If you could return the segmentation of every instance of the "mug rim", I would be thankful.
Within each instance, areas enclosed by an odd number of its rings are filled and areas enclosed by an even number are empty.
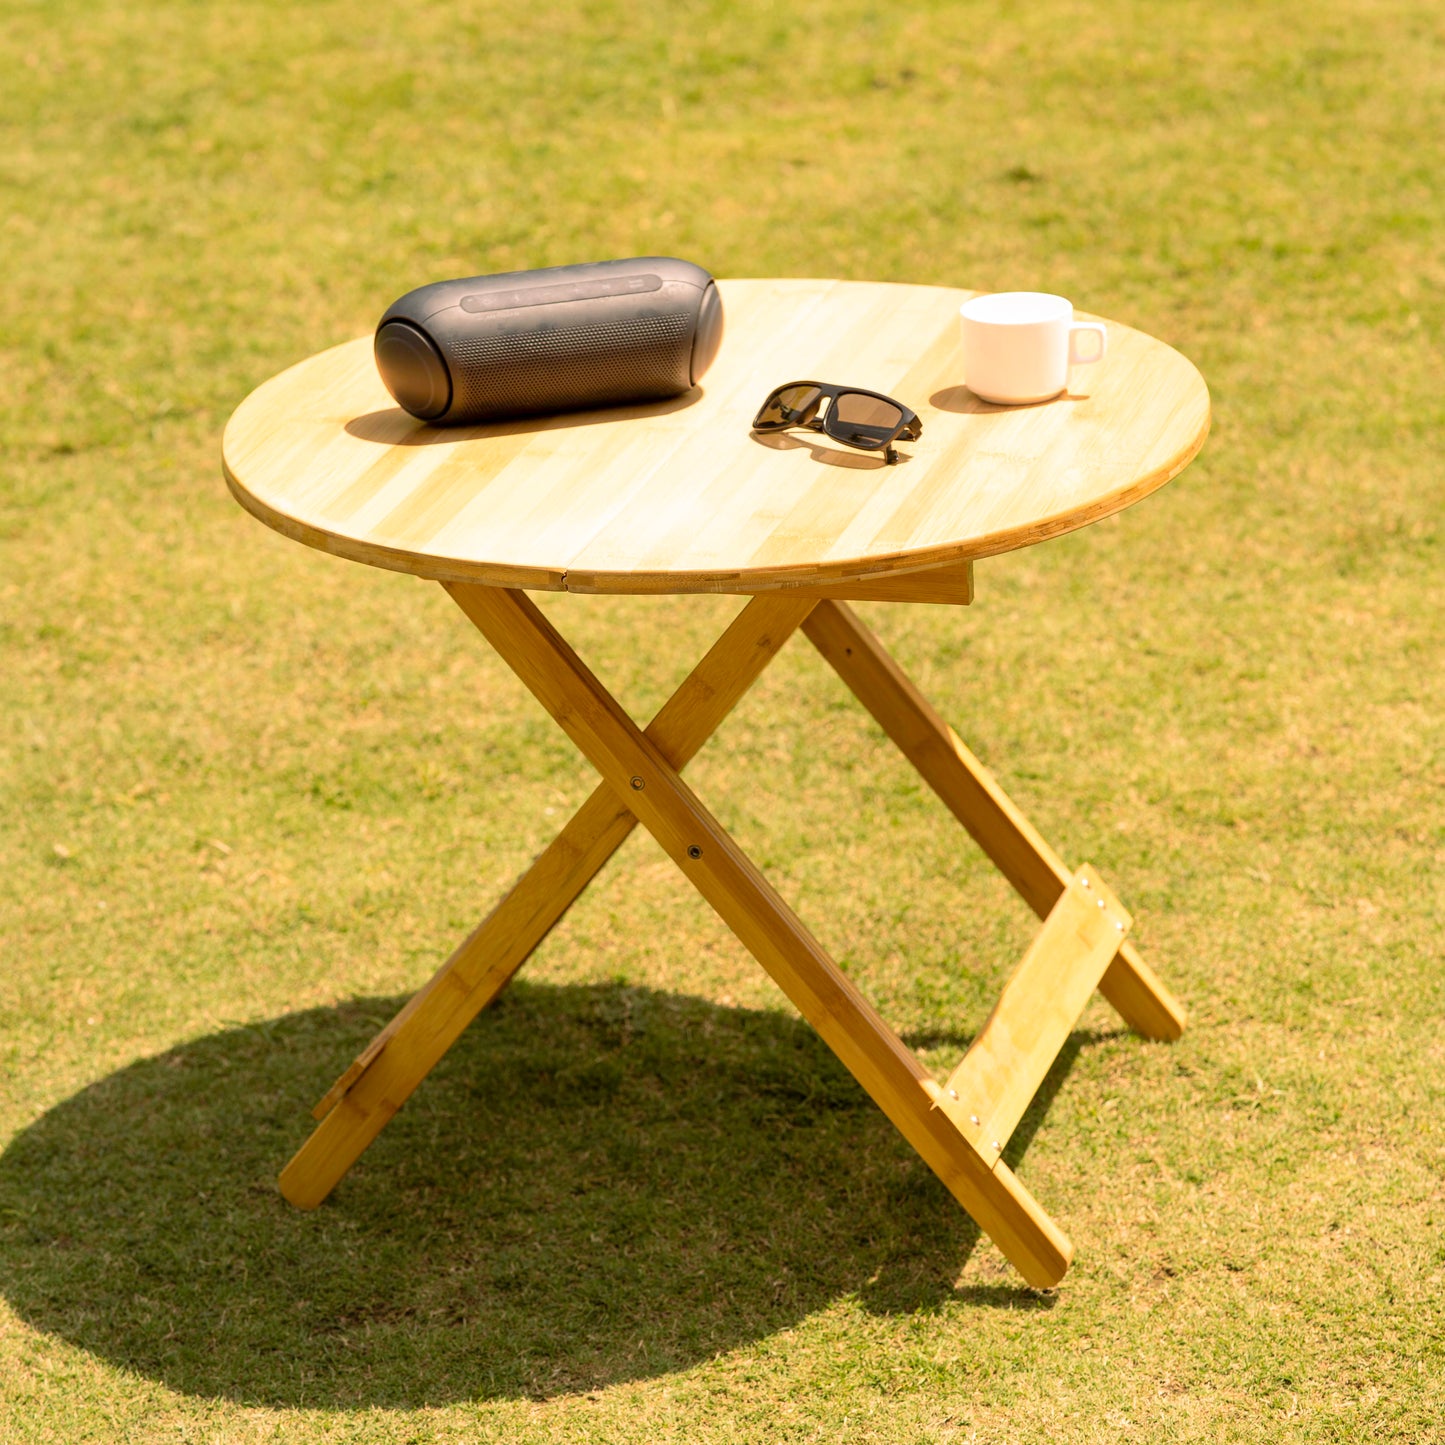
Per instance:
[[[1031,291],[1005,291],[983,294],[971,298],[960,305],[960,316],[963,320],[989,326],[1016,327],[1054,323],[1072,318],[1074,308],[1071,300],[1055,293]],[[1017,302],[1026,299],[1031,302],[1051,302],[1057,304],[1046,309],[1046,314],[1034,314],[1019,316],[979,314],[990,309],[989,303]]]

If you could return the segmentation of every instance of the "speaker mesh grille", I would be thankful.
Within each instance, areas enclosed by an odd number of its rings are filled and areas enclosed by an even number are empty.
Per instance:
[[[471,419],[547,412],[678,395],[690,386],[689,348],[685,344],[692,322],[690,315],[675,313],[546,330],[451,340],[449,347],[456,394],[451,416]]]

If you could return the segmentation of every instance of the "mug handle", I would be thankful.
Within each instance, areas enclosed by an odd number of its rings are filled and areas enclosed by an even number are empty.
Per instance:
[[[1070,326],[1069,339],[1069,365],[1091,364],[1099,361],[1106,355],[1108,339],[1107,327],[1100,323],[1076,323]],[[1081,355],[1076,344],[1077,340],[1081,334],[1093,334],[1097,339],[1097,347],[1091,354]]]

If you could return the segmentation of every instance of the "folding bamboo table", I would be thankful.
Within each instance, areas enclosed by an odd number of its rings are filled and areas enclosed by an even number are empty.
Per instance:
[[[279,1177],[284,1197],[304,1209],[319,1205],[473,1018],[496,996],[640,820],[1029,1284],[1051,1286],[1065,1274],[1073,1248],[1000,1155],[1096,986],[1129,1025],[1150,1039],[1178,1038],[1184,1013],[1128,940],[1132,919],[1092,867],[1068,868],[847,605],[851,600],[970,603],[973,560],[1039,542],[1125,508],[1181,472],[1202,445],[1209,425],[1209,393],[1194,366],[1162,342],[1110,322],[1107,361],[1074,376],[1081,388],[1044,405],[1006,409],[981,402],[961,385],[957,309],[970,292],[935,287],[808,280],[723,282],[728,335],[704,386],[675,402],[450,430],[429,429],[395,407],[376,374],[367,337],[318,354],[261,385],[235,412],[224,435],[224,475],[240,504],[283,535],[346,558],[438,580],[603,777],[600,786],[512,889],[340,1077],[313,1111],[320,1124]],[[800,628],[1044,923],[954,1073],[937,1083],[847,978],[679,774],[790,636]],[[729,593],[752,598],[646,727],[630,718],[532,601],[525,589],[614,594]],[[750,416],[771,387],[800,376],[849,383],[899,397],[923,418],[923,435],[894,467],[809,432],[751,437]]]

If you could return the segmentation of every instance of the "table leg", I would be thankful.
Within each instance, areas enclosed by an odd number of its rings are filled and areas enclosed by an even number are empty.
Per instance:
[[[1000,1159],[986,1159],[937,1103],[938,1085],[835,964],[678,774],[655,743],[641,731],[521,591],[447,583],[454,599],[722,918],[730,926],[938,1176],[1031,1284],[1048,1286],[1060,1280],[1073,1253],[1068,1241]],[[770,608],[786,606],[784,598],[756,599]]]
[[[630,808],[605,781],[500,903],[435,974],[370,1043],[312,1111],[321,1123],[280,1175],[280,1190],[291,1203],[307,1209],[320,1204],[470,1022],[503,988],[629,834],[637,820]],[[646,737],[672,767],[680,769],[695,755],[816,603],[807,599],[771,597],[750,601],[647,727]]]
[[[1040,918],[1047,918],[1073,879],[1073,874],[977,759],[895,663],[879,641],[845,602],[821,601],[802,626],[804,632],[935,792]],[[1117,950],[1097,987],[1130,1026],[1146,1037],[1170,1041],[1181,1036],[1187,1018],[1184,1009],[1143,960],[1132,943],[1125,940]]]

